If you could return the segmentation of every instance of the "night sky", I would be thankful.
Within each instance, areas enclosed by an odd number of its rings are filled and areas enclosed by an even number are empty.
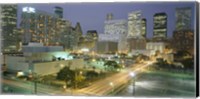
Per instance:
[[[104,22],[106,18],[106,14],[109,13],[113,13],[114,17],[114,19],[128,19],[128,13],[133,12],[131,11],[141,10],[142,12],[142,16],[147,19],[147,37],[150,38],[153,36],[153,16],[154,14],[159,12],[163,12],[167,13],[168,19],[167,24],[168,37],[172,37],[172,33],[175,28],[175,8],[178,7],[191,7],[192,9],[192,18],[193,16],[192,28],[193,30],[194,24],[194,16],[195,18],[194,12],[195,6],[195,2],[166,2],[162,3],[156,2],[131,2],[129,3],[77,3],[47,4],[19,4],[18,9],[18,20],[19,18],[20,20],[22,7],[29,6],[33,7],[39,10],[42,10],[47,12],[54,13],[53,7],[58,6],[63,7],[64,11],[64,19],[70,20],[72,22],[72,26],[75,26],[76,22],[80,22],[84,34],[85,34],[87,30],[97,30],[98,33],[103,33],[104,29]],[[19,23],[19,19],[18,24],[20,24]]]

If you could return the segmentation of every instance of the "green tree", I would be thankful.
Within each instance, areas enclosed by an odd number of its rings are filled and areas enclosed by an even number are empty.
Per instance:
[[[60,70],[57,74],[57,79],[59,80],[63,80],[67,83],[65,84],[72,83],[74,81],[75,77],[75,72],[71,70],[70,69],[68,66],[65,66],[64,68]]]
[[[86,76],[89,78],[94,78],[98,76],[98,73],[94,71],[87,71]]]
[[[119,64],[118,65],[116,61],[108,61],[104,63],[104,66],[110,69],[111,70],[121,69],[122,68]]]

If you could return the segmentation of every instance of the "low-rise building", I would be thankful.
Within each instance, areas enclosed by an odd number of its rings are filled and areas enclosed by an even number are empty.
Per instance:
[[[99,53],[116,53],[118,50],[118,43],[117,42],[105,41],[103,41],[99,42],[101,41],[97,42],[95,49],[96,52]]]
[[[6,60],[7,68],[8,70],[17,72],[20,71],[26,73],[31,73],[29,72],[36,73],[38,75],[44,76],[43,75],[55,74],[59,72],[64,66],[69,66],[72,70],[76,69],[80,69],[84,67],[84,63],[83,59],[64,60],[50,61],[28,61],[30,60],[26,58],[28,57],[20,56],[6,56]]]
[[[26,73],[34,72],[35,73],[39,75],[43,75],[54,74],[56,73],[65,66],[70,66],[71,69],[76,69],[83,68],[84,66],[84,60],[82,59],[73,59],[73,57],[67,52],[63,51],[63,47],[57,46],[43,46],[43,44],[39,43],[30,43],[26,46],[23,46],[22,48],[23,54],[21,55],[15,55],[17,54],[9,55],[5,55],[5,63],[7,67],[8,70],[11,71],[17,72],[20,71]]]
[[[159,51],[159,53],[163,53],[165,48],[166,48],[167,44],[164,42],[148,42],[146,45],[146,49],[148,50],[152,50],[154,55],[155,53],[156,55],[156,51]]]

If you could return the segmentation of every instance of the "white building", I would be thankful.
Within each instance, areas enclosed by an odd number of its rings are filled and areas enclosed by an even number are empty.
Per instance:
[[[31,71],[39,75],[44,75],[53,74],[57,73],[60,69],[67,65],[71,64],[70,67],[72,69],[76,69],[83,68],[84,66],[84,60],[82,59],[73,59],[73,58],[68,52],[64,52],[62,47],[56,46],[43,46],[43,44],[35,43],[31,43],[27,46],[24,46],[22,51],[24,51],[22,55],[8,56],[10,55],[5,56],[5,64],[7,65],[7,69],[13,71],[21,71],[27,73]]]
[[[131,54],[133,55],[137,55],[142,54],[143,55],[150,56],[154,54],[155,53],[151,50],[147,50],[146,49],[142,50],[132,50]]]
[[[120,51],[125,51],[127,47],[127,39],[126,41],[128,26],[127,28],[128,23],[127,25],[127,20],[120,19],[118,20],[113,20],[113,16],[112,14],[108,14],[107,17],[108,20],[105,21],[104,24],[104,34],[99,34],[99,40],[100,42],[103,41],[117,42],[118,44],[118,48],[116,48]],[[112,16],[112,18],[108,18],[108,16]]]
[[[118,34],[99,34],[98,42],[99,41],[105,41],[118,42],[119,41],[120,35]]]
[[[28,45],[22,46],[22,52],[25,53],[33,53],[48,52],[53,52],[60,51],[64,51],[63,47],[61,46],[43,46],[43,44],[41,43],[29,43]]]
[[[107,34],[127,34],[127,20],[106,20],[104,23],[104,33]]]
[[[10,70],[18,72],[19,71],[26,73],[34,72],[35,73],[38,75],[44,75],[55,74],[59,72],[61,68],[62,69],[65,66],[70,66],[70,69],[74,70],[75,69],[80,69],[84,67],[84,60],[82,59],[65,60],[49,61],[27,61],[27,57],[21,56],[6,56],[6,59],[7,69]]]
[[[161,53],[163,53],[167,45],[165,42],[149,42],[147,43],[146,44],[146,49],[148,50],[152,50],[153,52],[153,54],[155,54],[157,50],[158,51]]]
[[[141,32],[142,26],[141,28],[142,24],[142,16],[141,18],[142,14],[141,11],[134,11],[128,14],[128,33],[127,37],[129,38],[136,37],[141,37],[142,36]]]

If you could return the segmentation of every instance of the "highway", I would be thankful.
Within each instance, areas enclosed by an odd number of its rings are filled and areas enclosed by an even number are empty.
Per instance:
[[[108,93],[112,92],[113,88],[115,88],[119,86],[128,82],[132,77],[130,76],[130,72],[139,73],[142,69],[146,67],[152,63],[148,62],[148,63],[139,64],[135,65],[131,68],[127,69],[124,71],[111,76],[96,82],[91,85],[91,86],[78,90],[79,93],[83,93],[87,95],[98,96],[103,96],[108,95]],[[114,83],[113,84],[113,86],[110,85],[110,82]]]
[[[66,93],[71,93],[69,92],[65,92],[64,94],[64,90],[61,90],[61,88],[57,88],[49,86],[50,85],[38,84],[37,82],[37,94],[42,95],[46,94],[51,95],[70,95]],[[10,85],[14,87],[18,87],[18,88],[26,90],[30,92],[30,94],[35,94],[34,85],[34,83],[33,82],[23,81],[17,81],[5,79],[3,79],[2,82],[3,84]],[[8,85],[7,87],[9,87]]]
[[[64,89],[60,88],[50,87],[52,86],[41,84],[37,84],[37,94],[42,94],[40,95],[44,94],[53,95],[74,95],[97,96],[104,96],[113,91],[113,89],[119,86],[128,82],[131,78],[129,74],[130,72],[134,72],[136,73],[140,72],[143,68],[147,67],[150,63],[149,61],[148,63],[138,64],[136,64],[130,68],[127,68],[127,69],[120,72],[111,76],[107,77],[106,78],[95,82],[91,84],[91,86],[81,89],[74,90],[68,89],[65,92]],[[5,79],[3,79],[2,82],[4,84],[13,86],[18,87],[24,89],[25,89],[28,91],[32,91],[34,94],[34,84],[33,82],[23,81],[17,81]],[[110,82],[114,83],[113,84],[113,86],[110,85]]]

